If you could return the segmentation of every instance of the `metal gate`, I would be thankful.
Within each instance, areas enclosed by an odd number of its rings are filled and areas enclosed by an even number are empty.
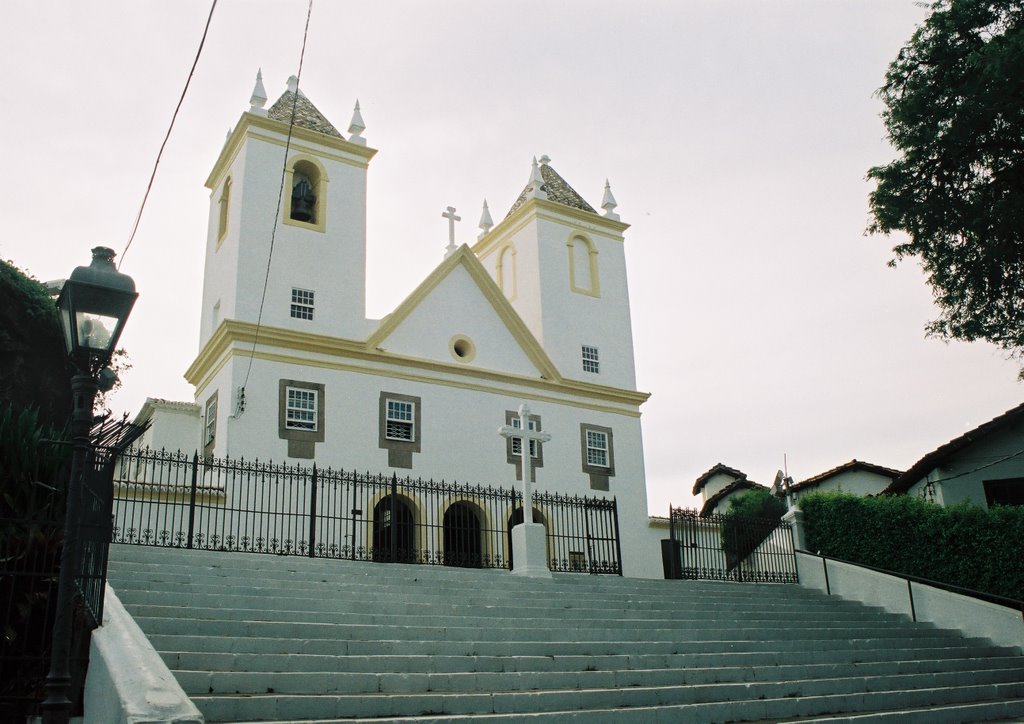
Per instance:
[[[670,508],[670,537],[664,554],[665,578],[696,579],[781,583],[798,583],[791,525],[776,520],[753,518],[729,514],[714,514],[702,516],[694,509]]]

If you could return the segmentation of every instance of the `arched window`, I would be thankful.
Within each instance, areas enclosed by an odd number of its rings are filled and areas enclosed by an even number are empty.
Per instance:
[[[217,233],[218,246],[225,237],[228,225],[228,217],[230,201],[230,194],[232,182],[231,177],[227,177],[223,185],[219,201],[218,220],[218,235]]]
[[[510,300],[514,299],[516,295],[516,267],[515,263],[516,253],[514,246],[510,245],[506,245],[499,251],[496,268],[496,280],[500,289],[504,292],[505,296]]]
[[[578,234],[571,237],[568,242],[570,287],[572,291],[598,297],[600,293],[598,270],[598,253],[593,243],[587,238]]]
[[[294,225],[324,231],[326,215],[326,174],[319,162],[310,157],[298,157],[291,165],[287,174],[287,180],[285,206],[285,222]]]

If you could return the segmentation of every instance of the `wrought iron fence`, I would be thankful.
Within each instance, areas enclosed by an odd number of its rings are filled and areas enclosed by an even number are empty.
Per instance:
[[[121,455],[115,472],[113,541],[117,543],[360,560],[474,567],[512,568],[510,529],[522,519],[522,493],[510,489],[468,484],[439,482],[296,465],[209,458],[175,452],[132,449]],[[534,492],[534,519],[546,526],[549,567],[555,571],[621,574],[616,500]]]
[[[7,489],[0,503],[0,614],[3,624],[0,634],[0,721],[21,720],[43,695],[43,685],[49,665],[50,640],[56,607],[57,573],[62,544],[64,523],[64,492],[39,482]],[[84,660],[72,661],[78,670],[84,668]]]
[[[695,510],[670,507],[670,541],[665,568],[668,578],[725,580],[778,583],[794,583],[798,582],[791,526],[780,521],[727,514],[714,514],[702,516]]]

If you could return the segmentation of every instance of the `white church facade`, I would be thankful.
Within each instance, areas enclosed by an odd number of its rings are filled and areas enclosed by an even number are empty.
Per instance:
[[[640,410],[649,395],[636,389],[624,242],[628,225],[619,219],[607,183],[601,213],[593,208],[542,157],[507,215],[494,225],[485,204],[480,236],[474,246],[450,244],[444,258],[391,314],[380,320],[366,318],[366,176],[376,151],[366,144],[358,103],[346,138],[298,90],[296,82],[269,109],[259,78],[250,105],[233,128],[206,182],[211,194],[198,354],[184,376],[195,388],[194,404],[148,400],[138,419],[152,424],[144,442],[154,448],[196,450],[207,458],[260,459],[504,487],[522,478],[521,441],[499,436],[498,427],[516,424],[519,405],[530,406],[530,427],[550,435],[550,441],[529,443],[535,489],[552,493],[617,499],[624,575],[661,576],[658,534],[649,526]]]

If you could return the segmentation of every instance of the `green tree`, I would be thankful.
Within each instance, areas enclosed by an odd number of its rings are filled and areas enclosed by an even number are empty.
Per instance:
[[[0,403],[8,403],[16,410],[36,408],[41,423],[62,427],[69,418],[71,410],[70,368],[55,305],[43,284],[23,273],[12,263],[0,260]]]
[[[927,326],[928,334],[948,339],[989,340],[1019,359],[1024,353],[1024,91],[1024,4],[1019,0],[937,0],[930,15],[890,65],[879,95],[885,104],[884,119],[890,141],[901,156],[891,163],[869,169],[868,177],[878,182],[870,198],[870,233],[906,232],[908,239],[895,245],[890,267],[907,257],[919,258],[941,314]]]

